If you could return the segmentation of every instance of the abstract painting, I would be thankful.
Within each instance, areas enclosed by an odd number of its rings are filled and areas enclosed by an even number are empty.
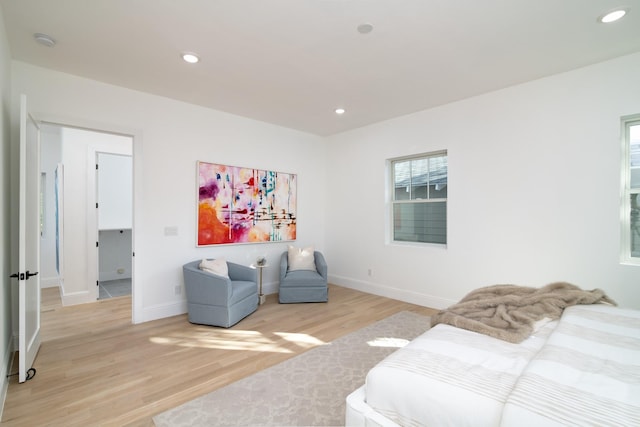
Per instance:
[[[197,246],[205,246],[223,244],[252,243],[282,241],[291,241],[296,239],[297,203],[297,180],[295,174],[202,162],[197,162],[198,181],[198,211]]]

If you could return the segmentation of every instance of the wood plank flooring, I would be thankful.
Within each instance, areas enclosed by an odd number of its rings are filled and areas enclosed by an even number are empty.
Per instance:
[[[290,358],[324,342],[330,341],[403,310],[431,316],[436,310],[331,285],[327,304],[278,304],[276,295],[268,295],[266,303],[255,312],[230,329],[193,325],[182,315],[136,325],[131,325],[131,298],[123,297],[70,307],[61,307],[57,288],[43,290],[42,317],[42,345],[34,365],[38,372],[33,379],[20,385],[14,376],[10,382],[1,426],[153,426],[152,416]]]

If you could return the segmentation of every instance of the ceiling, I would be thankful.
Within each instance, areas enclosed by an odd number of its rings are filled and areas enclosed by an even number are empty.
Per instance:
[[[0,0],[13,59],[140,91],[147,92],[310,133],[326,136],[583,66],[640,51],[640,0],[166,0]],[[598,23],[597,17],[622,4],[630,10],[622,20],[611,24]],[[58,42],[54,48],[35,43],[33,33],[46,33]],[[196,52],[202,60],[197,64],[187,64],[180,58],[183,51]],[[356,28],[365,22],[374,25],[371,33],[361,34]],[[340,106],[347,110],[341,117],[333,111]]]

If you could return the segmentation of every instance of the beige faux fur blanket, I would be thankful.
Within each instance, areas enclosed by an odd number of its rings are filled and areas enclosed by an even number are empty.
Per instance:
[[[613,305],[618,305],[599,289],[589,291],[583,290],[576,286],[565,282],[557,282],[538,288],[513,285],[498,285],[481,288],[473,291],[467,295],[459,302],[431,317],[432,326],[442,323],[488,335],[503,340],[514,343],[519,343],[531,335],[535,328],[537,323],[546,319],[554,320],[559,319],[565,307],[581,304],[607,303]]]

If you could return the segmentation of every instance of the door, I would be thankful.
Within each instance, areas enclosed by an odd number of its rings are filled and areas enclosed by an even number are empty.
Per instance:
[[[122,296],[131,294],[132,262],[132,156],[107,152],[96,152],[96,202],[97,224],[98,280],[100,284],[98,299]]]
[[[18,323],[19,379],[20,383],[32,378],[36,371],[31,368],[40,346],[40,286],[38,273],[39,269],[40,207],[39,133],[37,124],[29,115],[27,109],[27,100],[25,95],[21,95],[20,106],[19,214],[19,270],[17,274],[18,282]]]

